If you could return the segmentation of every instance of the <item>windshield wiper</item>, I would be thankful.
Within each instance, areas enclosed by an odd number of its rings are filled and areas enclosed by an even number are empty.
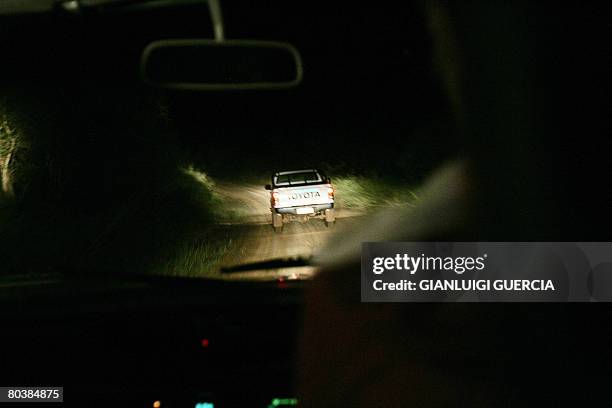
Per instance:
[[[263,270],[276,269],[300,267],[311,266],[313,265],[310,257],[296,257],[292,258],[276,258],[259,262],[249,263],[220,268],[222,273],[230,273],[250,271]]]

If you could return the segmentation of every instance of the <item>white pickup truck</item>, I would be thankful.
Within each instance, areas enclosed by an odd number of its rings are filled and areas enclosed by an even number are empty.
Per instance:
[[[286,171],[275,173],[272,177],[272,183],[265,186],[266,190],[270,190],[270,196],[272,219],[272,225],[277,233],[282,231],[283,224],[295,220],[304,222],[315,217],[324,219],[326,226],[331,226],[335,223],[334,202],[334,189],[331,180],[315,169]]]

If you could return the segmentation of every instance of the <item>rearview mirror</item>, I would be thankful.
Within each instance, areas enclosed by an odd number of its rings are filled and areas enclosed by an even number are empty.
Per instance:
[[[205,91],[266,89],[283,89],[297,86],[302,81],[302,64],[300,55],[296,48],[287,43],[253,40],[173,39],[152,42],[144,50],[141,59],[141,74],[145,82],[155,86],[171,89]]]

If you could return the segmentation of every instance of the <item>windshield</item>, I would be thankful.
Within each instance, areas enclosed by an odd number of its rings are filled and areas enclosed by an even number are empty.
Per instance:
[[[427,177],[469,156],[475,158],[470,168],[479,174],[478,187],[497,197],[510,215],[515,197],[551,195],[533,203],[533,213],[546,214],[550,227],[566,213],[553,213],[549,202],[561,202],[566,190],[555,185],[555,162],[541,164],[538,141],[520,127],[533,118],[525,105],[508,101],[506,105],[525,109],[501,129],[489,129],[462,105],[492,97],[486,81],[473,80],[467,90],[458,85],[459,66],[457,39],[445,26],[451,17],[432,6],[422,7],[411,3],[396,7],[332,6],[322,15],[319,4],[303,4],[299,14],[280,1],[265,9],[244,1],[222,3],[226,38],[282,42],[300,55],[299,74],[290,87],[223,90],[166,89],[142,80],[142,53],[153,41],[215,37],[207,3],[156,3],[117,2],[86,6],[79,13],[57,10],[47,13],[2,15],[0,81],[0,269],[4,275],[43,274],[161,275],[213,279],[276,279],[287,275],[313,276],[309,266],[225,273],[227,267],[283,259],[310,259],[341,253],[332,244],[362,235],[343,231],[370,231],[388,209],[412,210],[422,205]],[[236,73],[266,69],[272,47],[264,53],[234,54],[226,61],[215,61],[215,71],[224,67]],[[476,221],[472,224],[499,233],[518,224],[512,217],[496,217],[496,222]],[[174,48],[164,66],[185,63],[198,56],[196,46],[187,55]],[[514,160],[508,175],[497,170],[493,147]],[[542,184],[527,184],[519,188],[516,180],[526,180],[536,173],[543,177]],[[484,201],[473,213],[483,217],[497,207]],[[556,91],[552,77],[544,76],[538,89]],[[302,184],[314,186],[290,195],[281,190]],[[543,221],[535,217],[524,225],[535,233]],[[480,61],[476,47],[465,61],[466,66]],[[557,161],[571,163],[583,155],[571,155]],[[510,96],[519,94],[505,88],[495,93]],[[218,59],[226,54],[215,51],[206,57]],[[288,64],[290,53],[284,53],[280,67]],[[499,117],[510,108],[502,109],[486,117]],[[482,127],[468,131],[460,126]]]

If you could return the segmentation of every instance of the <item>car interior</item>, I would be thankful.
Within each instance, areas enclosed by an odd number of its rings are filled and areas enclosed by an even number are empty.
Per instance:
[[[608,75],[604,13],[590,5],[492,1],[460,2],[439,0],[392,3],[250,1],[243,0],[0,0],[0,387],[63,387],[63,401],[15,402],[13,406],[142,407],[223,407],[594,406],[604,397],[611,377],[611,311],[604,301],[592,304],[441,304],[363,303],[359,296],[360,248],[364,241],[610,241],[610,201],[606,103]],[[335,192],[336,220],[333,229],[323,220],[300,218],[275,233],[270,220],[270,175],[276,184],[331,182]],[[289,173],[314,168],[321,173]]]

